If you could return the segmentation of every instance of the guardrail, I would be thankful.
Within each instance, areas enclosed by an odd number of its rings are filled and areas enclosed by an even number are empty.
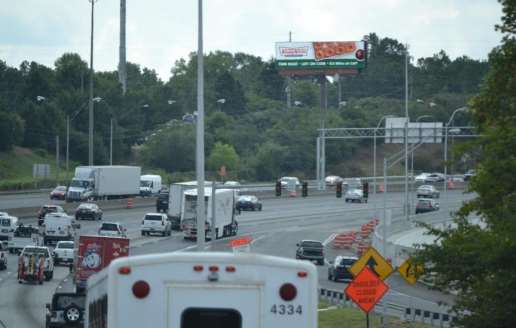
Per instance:
[[[455,316],[451,315],[451,307],[423,300],[403,294],[398,293],[385,295],[381,301],[374,307],[373,312],[379,314],[383,313],[383,306],[386,305],[386,315],[397,317],[401,320],[429,324],[433,326],[444,327],[450,327],[452,321],[455,320]],[[344,293],[339,291],[323,288],[319,288],[319,300],[328,302],[333,305],[339,307],[350,307],[357,308],[356,304]]]

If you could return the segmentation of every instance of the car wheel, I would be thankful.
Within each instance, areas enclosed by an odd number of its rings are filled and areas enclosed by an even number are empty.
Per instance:
[[[63,315],[66,322],[72,324],[79,322],[82,316],[81,309],[80,311],[79,307],[74,304],[69,305],[64,311],[64,315]]]

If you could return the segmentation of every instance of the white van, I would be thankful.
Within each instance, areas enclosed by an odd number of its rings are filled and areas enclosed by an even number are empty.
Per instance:
[[[0,241],[4,240],[8,240],[11,235],[11,238],[18,225],[18,218],[13,216],[0,216]]]
[[[189,253],[169,253],[127,257],[114,260],[109,267],[88,279],[85,320],[85,328],[99,327],[122,328],[131,327],[148,327],[150,323],[153,328],[175,327],[180,328],[216,327],[233,328],[317,328],[317,308],[318,302],[317,283],[318,279],[316,267],[312,263],[290,259],[249,253],[187,252]]]
[[[158,194],[161,189],[162,185],[162,179],[160,175],[142,175],[140,178],[140,195],[143,196],[149,196]]]

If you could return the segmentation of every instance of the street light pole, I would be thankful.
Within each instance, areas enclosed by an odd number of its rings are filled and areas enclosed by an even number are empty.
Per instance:
[[[447,169],[448,163],[447,165],[448,141],[448,133],[449,127],[452,122],[455,115],[458,112],[466,111],[469,107],[461,107],[454,110],[449,120],[445,126],[445,131],[444,152],[444,184],[443,189],[446,195],[447,191],[447,179],[448,181],[447,173]]]
[[[89,123],[88,154],[88,162],[91,167],[94,163],[93,150],[93,129],[94,121],[93,88],[94,71],[93,68],[93,51],[94,29],[94,5],[97,0],[88,0],[91,4],[91,25],[90,48],[90,72],[89,95]]]
[[[376,161],[377,155],[376,157],[377,151],[377,141],[376,143],[377,135],[377,131],[383,121],[384,120],[388,118],[393,117],[393,115],[384,115],[380,120],[374,130],[373,141],[373,195],[375,200],[374,203],[374,212],[375,218],[377,214],[376,193],[377,188],[376,177],[376,170],[377,166]]]
[[[67,114],[66,121],[66,180],[68,180],[69,164],[69,137],[70,119],[68,115]]]
[[[197,78],[197,105],[196,144],[196,164],[197,186],[197,241],[198,251],[200,252],[204,251],[205,243],[205,212],[204,191],[205,179],[204,148],[204,75],[203,52],[203,13],[203,0],[198,0],[198,25]]]

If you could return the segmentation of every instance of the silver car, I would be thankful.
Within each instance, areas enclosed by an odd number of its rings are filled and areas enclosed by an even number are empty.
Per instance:
[[[417,188],[417,198],[439,198],[440,196],[440,192],[432,185],[423,185]]]
[[[345,195],[345,201],[348,202],[357,202],[361,203],[366,202],[367,204],[367,200],[363,195],[363,191],[360,189],[351,189],[347,191]]]

